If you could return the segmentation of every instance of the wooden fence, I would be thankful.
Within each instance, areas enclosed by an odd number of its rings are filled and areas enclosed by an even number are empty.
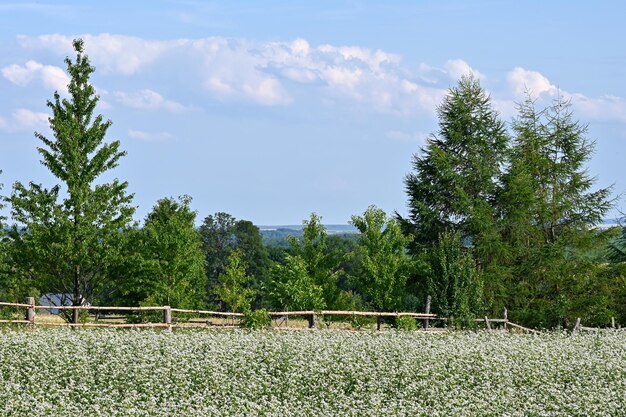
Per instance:
[[[142,328],[159,328],[170,330],[174,328],[205,328],[209,327],[230,328],[238,327],[238,321],[245,316],[241,313],[172,308],[171,306],[124,307],[116,306],[70,306],[36,305],[34,297],[28,297],[25,303],[16,303],[0,302],[0,306],[24,310],[22,319],[10,319],[0,320],[0,323],[52,326],[87,327]],[[430,313],[430,297],[427,298],[425,313],[405,312],[383,312],[318,310],[268,312],[273,322],[273,327],[277,329],[312,328],[320,327],[320,317],[328,328],[333,322],[345,322],[345,318],[375,318],[376,330],[381,330],[386,318],[410,317],[421,321],[423,330],[437,330],[429,326],[432,320],[446,323],[451,320]],[[77,311],[96,312],[93,319],[78,323],[58,322],[36,319],[52,316],[48,315],[38,315],[37,310]],[[486,329],[512,330],[533,333],[539,332],[512,322],[508,320],[508,311],[504,309],[503,318],[488,318],[476,319],[476,322],[484,323]],[[128,323],[129,313],[149,314],[151,312],[160,312],[156,321],[154,314],[147,317],[150,321],[137,323]],[[581,326],[579,318],[572,330],[572,335],[581,330],[591,331],[600,329]],[[611,327],[615,328],[615,322],[613,318]],[[292,317],[301,318],[294,321]]]

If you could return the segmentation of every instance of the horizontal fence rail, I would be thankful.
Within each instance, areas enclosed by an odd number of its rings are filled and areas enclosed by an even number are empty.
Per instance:
[[[25,303],[0,302],[0,307],[20,309],[25,309],[23,319],[1,319],[0,324],[38,325],[51,326],[109,328],[159,328],[169,330],[173,328],[217,328],[230,329],[240,327],[236,319],[242,319],[246,316],[242,313],[213,311],[209,310],[173,308],[169,306],[147,306],[135,307],[113,306],[73,306],[35,305],[35,297],[28,297]],[[302,329],[304,326],[288,327],[290,317],[298,317],[306,319],[304,328],[317,328],[319,318],[331,317],[367,317],[376,318],[376,329],[381,330],[385,318],[409,317],[422,321],[423,330],[443,330],[439,328],[428,328],[431,321],[448,323],[452,320],[430,313],[430,295],[427,300],[425,313],[409,312],[384,312],[329,310],[313,311],[314,310],[268,312],[269,317],[275,321],[276,329]],[[36,310],[59,311],[75,311],[96,312],[95,321],[74,323],[37,320]],[[495,330],[492,325],[501,330],[514,330],[536,334],[541,332],[515,323],[508,320],[508,311],[504,309],[503,318],[490,318],[474,319],[476,323],[483,322],[487,330]],[[130,316],[120,315],[121,312],[136,313],[146,312],[143,319],[153,320],[149,322],[128,323]],[[572,331],[572,337],[579,331],[598,331],[603,329],[582,326],[578,317]],[[196,317],[172,317],[173,312],[182,315],[195,315]],[[159,321],[154,321],[154,312],[162,312]],[[623,330],[615,327],[615,320],[613,317],[610,329]],[[49,314],[42,317],[55,316],[59,314]],[[211,320],[217,318],[223,322],[215,322]],[[112,312],[119,313],[115,315],[106,314]],[[118,323],[121,319],[126,323]]]

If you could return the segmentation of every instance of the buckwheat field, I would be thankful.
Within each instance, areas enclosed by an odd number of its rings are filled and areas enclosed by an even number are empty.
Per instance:
[[[0,415],[7,416],[328,416],[626,416],[626,333],[620,331],[581,334],[549,333],[538,335],[520,335],[492,332],[453,332],[437,334],[418,332],[378,332],[312,331],[295,332],[237,331],[185,331],[175,332],[47,329],[30,331],[0,330]]]

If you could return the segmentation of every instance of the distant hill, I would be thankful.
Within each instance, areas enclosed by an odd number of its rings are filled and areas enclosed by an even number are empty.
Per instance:
[[[303,233],[303,229],[302,225],[279,225],[275,226],[258,226],[263,240],[264,244],[272,246],[287,246],[286,238],[289,236],[302,237]],[[329,236],[354,235],[358,234],[358,230],[354,226],[345,224],[330,224],[325,226]]]

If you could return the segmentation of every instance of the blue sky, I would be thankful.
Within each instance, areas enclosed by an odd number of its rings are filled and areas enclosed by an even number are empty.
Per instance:
[[[411,157],[436,128],[435,108],[460,75],[471,72],[478,76],[504,119],[509,121],[525,87],[531,90],[541,106],[560,93],[571,99],[576,118],[589,125],[589,139],[596,140],[596,152],[588,168],[600,187],[614,184],[616,195],[626,191],[622,171],[626,138],[626,29],[622,22],[626,7],[623,2],[524,1],[484,1],[408,1],[404,2],[330,1],[301,2],[291,1],[124,1],[92,2],[76,1],[0,2],[0,170],[5,195],[15,180],[40,182],[51,187],[55,182],[40,163],[33,131],[47,132],[45,102],[68,82],[62,59],[71,52],[71,39],[83,36],[87,53],[96,69],[92,81],[102,99],[98,112],[114,122],[107,139],[119,139],[128,154],[106,180],[115,177],[128,181],[141,220],[159,198],[189,194],[200,219],[219,210],[258,224],[298,224],[315,210],[326,223],[346,223],[373,203],[387,211],[405,213],[404,175],[411,170]],[[614,215],[625,205],[619,200]]]

